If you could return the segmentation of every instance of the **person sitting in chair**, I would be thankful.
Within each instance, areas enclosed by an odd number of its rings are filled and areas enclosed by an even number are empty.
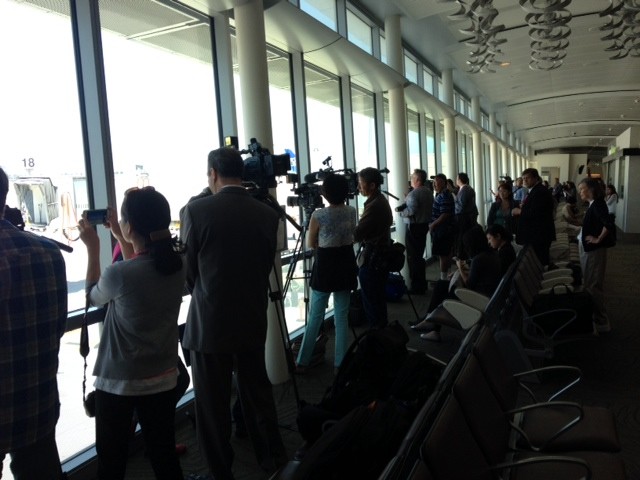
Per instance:
[[[466,261],[456,259],[457,270],[449,280],[441,280],[436,283],[429,307],[427,316],[419,323],[411,327],[414,331],[423,332],[420,337],[425,340],[440,341],[440,335],[441,325],[433,323],[428,316],[446,299],[455,299],[455,288],[464,287],[490,297],[498,285],[502,275],[501,270],[501,263],[497,252],[488,245],[484,231],[480,225],[476,225],[466,232],[463,237],[463,244],[470,261],[468,265]]]

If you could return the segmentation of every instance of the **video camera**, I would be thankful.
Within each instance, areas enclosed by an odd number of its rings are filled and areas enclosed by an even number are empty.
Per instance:
[[[289,154],[272,155],[268,149],[262,147],[260,143],[255,138],[251,138],[247,149],[239,150],[239,154],[250,154],[251,156],[243,160],[244,166],[243,181],[254,183],[259,189],[264,190],[277,187],[276,176],[285,176],[291,167],[291,160]],[[225,146],[238,148],[237,137],[225,137]]]
[[[297,206],[301,207],[307,211],[313,211],[314,209],[324,207],[321,195],[321,187],[314,183],[323,181],[331,174],[338,174],[342,175],[347,179],[349,187],[348,198],[354,199],[358,192],[358,182],[357,175],[353,170],[349,169],[334,170],[331,165],[331,155],[321,162],[326,168],[304,175],[304,182],[291,190],[298,196],[291,196],[287,198],[287,205],[291,207]],[[298,176],[289,175],[288,182],[295,184],[299,182]]]

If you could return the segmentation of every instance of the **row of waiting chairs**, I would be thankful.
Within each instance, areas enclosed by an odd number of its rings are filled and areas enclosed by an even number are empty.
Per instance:
[[[571,275],[569,270],[546,273],[531,250],[525,247],[503,278],[491,299],[463,291],[455,292],[463,302],[447,301],[443,306],[449,315],[444,325],[453,326],[459,320],[458,327],[468,331],[458,351],[448,364],[434,393],[420,412],[396,456],[388,465],[380,480],[410,479],[414,480],[501,479],[599,479],[616,480],[626,478],[614,419],[610,409],[563,401],[561,395],[580,381],[581,373],[577,367],[553,366],[513,374],[515,362],[504,360],[517,349],[525,350],[520,342],[525,336],[527,316],[515,277],[536,289],[535,295],[549,286],[546,280]],[[538,398],[522,379],[537,380],[548,371],[564,371],[569,380],[542,399]],[[568,340],[559,334],[555,336],[533,331],[544,348],[552,351],[557,342]]]

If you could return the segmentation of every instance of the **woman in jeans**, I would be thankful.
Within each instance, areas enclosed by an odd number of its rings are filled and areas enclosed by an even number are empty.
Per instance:
[[[357,267],[353,247],[353,236],[356,224],[356,209],[345,204],[349,191],[348,182],[344,176],[331,174],[323,181],[322,194],[329,203],[328,207],[313,211],[310,219],[307,240],[308,247],[315,250],[315,258],[311,279],[311,300],[308,321],[297,360],[296,373],[303,373],[310,363],[316,339],[322,323],[330,295],[333,294],[334,304],[335,350],[334,367],[339,368],[347,348],[348,324],[348,314],[351,291],[357,288]]]
[[[135,409],[141,427],[148,455],[157,479],[182,480],[183,476],[175,448],[174,411],[178,370],[178,329],[177,322],[185,279],[185,271],[180,254],[176,252],[168,229],[171,219],[169,205],[165,197],[150,187],[129,190],[125,195],[119,223],[115,210],[109,208],[106,224],[120,244],[125,260],[109,265],[101,275],[99,255],[100,246],[97,232],[88,222],[85,213],[79,223],[80,237],[87,247],[88,256],[87,281],[87,296],[92,305],[108,305],[94,371],[96,392],[96,447],[98,459],[98,479],[121,480],[125,475],[132,415]]]

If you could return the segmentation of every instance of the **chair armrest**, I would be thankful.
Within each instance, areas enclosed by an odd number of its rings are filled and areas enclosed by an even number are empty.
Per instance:
[[[585,470],[585,475],[580,477],[575,480],[592,480],[592,473],[589,464],[584,460],[576,457],[552,455],[545,455],[532,458],[521,459],[514,461],[501,463],[490,467],[491,470],[502,470],[522,467],[526,468],[526,466],[542,463],[570,463],[582,466]]]
[[[518,413],[524,413],[531,410],[564,407],[577,410],[577,415],[568,421],[565,425],[561,427],[553,434],[541,445],[533,445],[528,437],[522,428],[510,421],[511,426],[524,438],[531,449],[535,451],[541,451],[547,448],[550,443],[576,425],[583,418],[584,412],[582,406],[576,402],[560,401],[554,401],[552,402],[545,402],[533,404],[509,410],[505,413],[512,416]]]
[[[542,275],[544,280],[552,278],[563,277],[561,276],[568,277],[572,277],[573,273],[573,271],[569,268],[557,268],[557,269],[546,271],[544,271]]]
[[[463,330],[468,330],[479,322],[482,317],[482,312],[462,302],[454,300],[445,300],[442,304],[446,311],[455,318]]]
[[[568,309],[553,309],[555,310],[550,310],[536,314],[531,315],[527,315],[524,319],[532,324],[534,328],[541,331],[542,336],[550,339],[554,339],[561,331],[577,319],[577,314],[574,310]],[[543,318],[547,316],[553,315],[557,315],[562,314],[566,315],[567,320],[550,335],[545,334],[541,327],[535,324],[534,320],[537,318]]]
[[[537,402],[538,401],[535,395],[531,389],[520,380],[529,375],[531,375],[553,371],[555,372],[560,371],[564,371],[570,373],[574,373],[575,377],[571,381],[549,396],[546,402],[550,402],[577,384],[581,380],[582,372],[580,368],[572,366],[562,365],[557,365],[553,366],[548,366],[517,373],[512,376],[517,379],[520,387],[527,392],[532,399]]]
[[[540,290],[552,287],[556,285],[566,285],[571,286],[574,281],[573,276],[560,276],[556,277],[548,278],[542,280],[540,283]]]
[[[296,460],[290,460],[269,478],[269,480],[284,480],[295,479],[297,476],[297,470],[302,461]]]
[[[462,302],[480,311],[484,312],[490,300],[490,298],[472,290],[464,288],[456,288],[455,293],[456,297]]]

